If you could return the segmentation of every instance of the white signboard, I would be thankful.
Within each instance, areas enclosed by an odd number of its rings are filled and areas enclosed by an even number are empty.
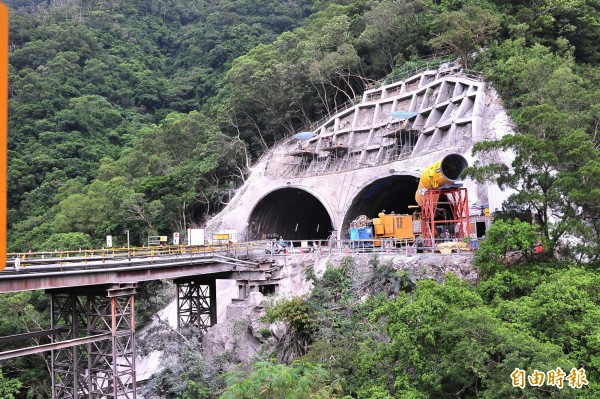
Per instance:
[[[106,238],[106,247],[108,248],[112,248],[113,244],[112,240],[112,236],[111,235],[107,235]]]
[[[180,237],[179,232],[175,232],[173,235],[173,245],[179,245],[179,239]]]
[[[205,233],[204,229],[188,229],[188,245],[196,246],[199,245],[204,245],[205,243]]]

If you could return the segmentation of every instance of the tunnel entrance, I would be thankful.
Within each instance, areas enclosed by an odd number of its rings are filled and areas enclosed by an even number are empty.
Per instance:
[[[298,188],[284,188],[272,192],[262,198],[251,213],[248,223],[248,234],[250,240],[262,240],[283,237],[284,240],[326,240],[333,230],[332,221],[327,211],[321,202],[311,194]]]
[[[342,225],[341,238],[349,238],[349,227],[351,222],[361,215],[365,215],[370,218],[377,217],[379,212],[402,214],[411,214],[420,209],[413,209],[408,207],[411,205],[416,205],[415,196],[419,179],[413,176],[405,175],[393,175],[375,181],[367,186],[357,194],[346,214]]]

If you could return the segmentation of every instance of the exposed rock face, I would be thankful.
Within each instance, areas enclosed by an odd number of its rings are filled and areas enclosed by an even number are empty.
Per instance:
[[[472,257],[469,255],[448,255],[429,254],[410,257],[396,257],[391,260],[394,267],[400,270],[406,270],[409,274],[410,281],[416,281],[426,279],[431,279],[442,283],[447,273],[453,273],[458,276],[461,280],[475,283],[478,279],[477,271],[472,267]]]
[[[248,366],[261,349],[263,344],[268,338],[268,325],[261,322],[259,318],[263,315],[265,298],[260,292],[252,292],[245,301],[231,304],[227,310],[225,320],[210,328],[204,337],[205,343],[204,355],[210,360],[222,364],[225,369],[240,363]]]
[[[447,273],[453,273],[463,280],[470,282],[476,282],[478,279],[477,271],[472,267],[472,256],[469,254],[463,254],[459,255],[455,254],[442,255],[438,254],[415,254],[410,256],[395,254],[380,254],[378,257],[379,262],[384,264],[389,262],[396,269],[406,271],[410,280],[414,282],[429,279],[439,282],[443,282]],[[362,275],[369,273],[369,262],[374,255],[366,254],[361,254],[354,257],[358,273]],[[345,255],[332,255],[315,263],[315,272],[317,276],[321,276],[325,269],[328,262],[336,265]]]

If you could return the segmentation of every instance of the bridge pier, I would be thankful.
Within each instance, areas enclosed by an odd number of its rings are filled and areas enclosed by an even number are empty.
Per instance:
[[[179,279],[173,281],[177,284],[177,326],[179,329],[186,326],[196,326],[199,331],[205,332],[211,326],[215,325],[217,321],[216,282],[216,278],[202,278],[197,277],[193,278]]]
[[[81,287],[67,290],[51,290],[47,291],[51,296],[51,326],[64,331],[52,337],[52,343],[72,343],[62,348],[52,350],[51,358],[52,374],[52,399],[97,399],[101,398],[136,399],[135,362],[135,323],[134,300],[136,284],[117,284],[108,286]]]

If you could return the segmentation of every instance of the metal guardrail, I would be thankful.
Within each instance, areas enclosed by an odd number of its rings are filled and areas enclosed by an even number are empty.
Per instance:
[[[193,256],[212,256],[216,255],[224,257],[237,258],[250,255],[253,242],[246,243],[217,244],[201,246],[189,246],[181,245],[120,248],[84,249],[75,251],[68,251],[13,253],[7,254],[7,267],[14,267],[16,258],[19,267],[25,267],[33,265],[66,265],[70,264],[91,265],[100,265],[120,260],[141,260],[149,258],[172,257],[188,255]]]
[[[478,239],[471,239],[468,245],[461,241],[454,239],[435,239],[435,246],[417,245],[414,240],[402,239],[387,239],[375,238],[373,239],[349,240],[350,239],[332,240],[297,240],[285,241],[285,246],[281,246],[277,241],[268,241],[264,243],[266,254],[271,256],[303,254],[318,253],[316,254],[365,253],[392,253],[410,256],[417,253],[432,253],[439,252],[441,244],[454,253],[463,254],[472,254],[478,247]],[[277,245],[279,245],[276,250],[272,249]]]
[[[390,253],[403,254],[409,256],[416,253],[433,253],[439,250],[439,244],[456,243],[449,246],[450,251],[457,253],[470,253],[477,248],[478,240],[471,240],[470,244],[466,246],[458,241],[450,239],[436,239],[435,246],[418,246],[413,240],[401,239],[382,239],[376,238],[365,240],[334,239],[320,240],[287,240],[284,245],[280,245],[278,241],[257,241],[199,246],[187,246],[183,245],[175,246],[116,248],[74,251],[11,253],[7,255],[7,263],[5,271],[10,272],[22,270],[44,269],[38,266],[57,266],[59,271],[61,266],[85,266],[89,269],[120,265],[119,261],[141,263],[148,259],[148,267],[160,262],[160,258],[170,259],[187,255],[196,258],[217,256],[224,259],[236,262],[253,263],[250,259],[258,259],[272,256],[305,254],[376,253]],[[19,259],[16,266],[15,259]]]

